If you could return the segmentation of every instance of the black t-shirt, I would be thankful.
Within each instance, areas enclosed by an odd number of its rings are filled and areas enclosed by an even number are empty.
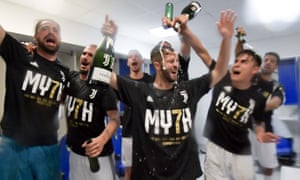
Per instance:
[[[132,136],[131,129],[132,123],[131,119],[136,119],[135,114],[132,113],[131,108],[131,107],[124,104],[124,113],[121,119],[122,129],[122,136],[125,137],[130,137]],[[178,82],[183,81],[185,81],[189,79],[188,74],[188,68],[190,60],[190,58],[188,57],[184,57],[179,54],[178,55],[179,59],[180,67],[178,71]],[[145,82],[148,83],[153,82],[155,77],[156,76],[152,76],[146,73],[145,72],[142,79],[132,79],[128,76],[125,76],[128,78],[132,80]]]
[[[122,127],[122,137],[131,137],[132,135],[131,130],[132,132],[132,120],[130,119],[136,119],[135,114],[132,113],[131,107],[124,104],[124,113],[122,117],[121,123]],[[142,79],[131,79],[130,76],[126,76],[126,78],[130,79],[130,80],[146,82],[147,83],[153,82],[154,78],[154,77],[146,73],[145,72]]]
[[[283,87],[277,80],[267,81],[261,78],[260,74],[257,74],[256,78],[255,76],[254,85],[258,90],[259,94],[260,93],[267,99],[275,96],[280,98],[283,103],[285,99],[285,91]],[[268,111],[264,113],[265,129],[265,131],[269,132],[273,132],[273,129],[271,121],[272,121],[272,117],[273,111]]]
[[[2,129],[5,136],[15,139],[19,143],[26,146],[53,145],[57,143],[58,117],[58,109],[61,98],[62,91],[67,81],[69,70],[58,61],[51,61],[47,60],[35,53],[33,56],[27,53],[27,50],[16,40],[7,34],[4,39],[0,49],[0,54],[6,62],[6,88],[4,112],[1,124]]]
[[[120,95],[122,101],[132,107],[132,111],[136,116],[132,123],[133,149],[132,179],[136,180],[168,179],[194,179],[202,174],[199,161],[197,146],[194,138],[192,134],[195,114],[198,101],[203,95],[209,91],[210,79],[210,74],[188,81],[183,81],[176,85],[170,90],[163,91],[155,89],[151,83],[146,83],[129,80],[118,76],[118,88]]]
[[[88,81],[81,80],[79,77],[79,72],[72,72],[70,76],[71,76],[70,84],[66,89],[66,96],[65,103],[66,107],[67,127],[68,132],[67,135],[67,143],[70,148],[76,153],[85,156],[85,149],[81,147],[84,142],[89,139],[100,135],[105,128],[106,124],[105,119],[106,111],[113,110],[117,110],[117,99],[114,91],[110,87],[106,86],[88,85]],[[105,156],[111,154],[113,151],[112,141],[110,139],[106,144],[100,156]]]
[[[257,92],[257,89],[253,86],[246,90],[240,90],[233,87],[232,88],[229,71],[228,73],[215,87],[213,91],[213,95],[210,107],[208,113],[206,124],[204,129],[204,133],[207,138],[214,143],[222,147],[228,151],[237,154],[251,154],[250,143],[248,137],[248,129],[251,128],[254,122],[260,123],[263,119],[263,115],[265,104],[265,98],[261,94]]]

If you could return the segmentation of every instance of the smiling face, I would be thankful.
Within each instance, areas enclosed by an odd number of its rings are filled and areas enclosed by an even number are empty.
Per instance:
[[[172,51],[168,51],[170,52],[164,52],[164,61],[161,62],[161,67],[162,75],[163,79],[164,79],[169,82],[173,82],[177,80],[178,76],[179,62],[178,57],[176,53]]]
[[[52,20],[47,20],[49,19],[45,20],[42,20],[38,22],[35,29],[35,33],[34,38],[36,39],[38,47],[43,51],[49,54],[54,55],[58,51],[61,41],[60,28],[59,24]]]

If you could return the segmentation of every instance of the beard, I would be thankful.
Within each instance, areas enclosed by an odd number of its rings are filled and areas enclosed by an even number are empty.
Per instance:
[[[43,43],[39,41],[38,40],[37,44],[40,49],[41,49],[45,52],[49,54],[54,55],[56,54],[59,48],[59,45],[58,45],[54,48],[49,48]]]
[[[164,79],[168,82],[171,82],[172,83],[176,81],[176,79],[173,79],[170,75],[168,71],[169,70],[166,70],[162,69],[162,75]]]

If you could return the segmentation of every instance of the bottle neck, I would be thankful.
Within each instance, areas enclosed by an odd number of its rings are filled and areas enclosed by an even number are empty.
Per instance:
[[[113,38],[109,36],[105,36],[104,39],[99,46],[100,47],[101,46],[105,48],[105,49],[109,49],[108,48],[113,46],[114,44],[114,42]]]

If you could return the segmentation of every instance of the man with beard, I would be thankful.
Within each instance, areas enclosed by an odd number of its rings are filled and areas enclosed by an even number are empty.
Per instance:
[[[115,166],[112,158],[113,148],[111,138],[119,126],[119,118],[117,106],[117,99],[114,91],[108,86],[103,86],[89,85],[87,80],[93,58],[96,52],[97,45],[87,45],[84,49],[80,57],[80,72],[72,71],[70,77],[70,85],[65,89],[66,97],[65,101],[67,124],[67,144],[70,149],[70,179],[75,180],[90,179],[88,180],[105,179],[114,180],[116,176],[114,169]],[[97,172],[91,172],[87,156],[97,158],[100,168]],[[108,116],[108,121],[106,125],[105,116]],[[91,140],[90,144],[87,140]]]
[[[131,179],[135,180],[170,179],[195,179],[202,175],[197,147],[193,134],[193,122],[199,99],[213,87],[218,82],[222,79],[226,72],[230,56],[230,49],[232,36],[234,31],[235,12],[229,11],[222,11],[220,19],[217,24],[220,33],[223,39],[221,44],[219,57],[215,68],[209,73],[193,80],[183,81],[177,82],[178,76],[179,62],[178,57],[171,44],[165,41],[160,42],[151,50],[151,60],[156,72],[154,83],[148,83],[132,81],[122,77],[113,72],[109,84],[119,92],[121,100],[132,108],[132,113],[135,113],[137,117],[132,124],[133,150],[133,155],[132,174]]]
[[[132,157],[132,132],[131,134],[132,127],[132,123],[137,117],[132,112],[130,107],[125,105],[124,109],[124,113],[122,119],[122,162],[125,168],[125,173],[124,180],[130,180],[131,175]],[[127,64],[130,70],[129,76],[125,76],[132,80],[138,81],[142,81],[147,83],[154,82],[154,76],[150,76],[149,74],[143,72],[142,66],[144,62],[141,53],[137,50],[130,50],[128,54],[128,59]],[[183,81],[188,80],[188,68],[190,60],[190,45],[182,38],[180,38],[181,42],[180,53],[178,53],[179,62],[180,64],[178,72],[178,77],[177,81]],[[162,22],[164,25],[165,18],[166,17],[162,17]]]
[[[32,179],[55,180],[61,179],[60,175],[59,158],[59,151],[57,135],[58,123],[58,109],[61,99],[61,93],[68,79],[69,70],[60,63],[56,54],[59,48],[61,41],[60,27],[58,23],[49,19],[42,19],[36,24],[34,38],[37,44],[36,50],[31,54],[23,47],[24,46],[11,36],[0,26],[0,54],[3,58],[6,64],[6,88],[4,114],[1,122],[1,126],[3,133],[0,138],[0,180],[23,179]]]

